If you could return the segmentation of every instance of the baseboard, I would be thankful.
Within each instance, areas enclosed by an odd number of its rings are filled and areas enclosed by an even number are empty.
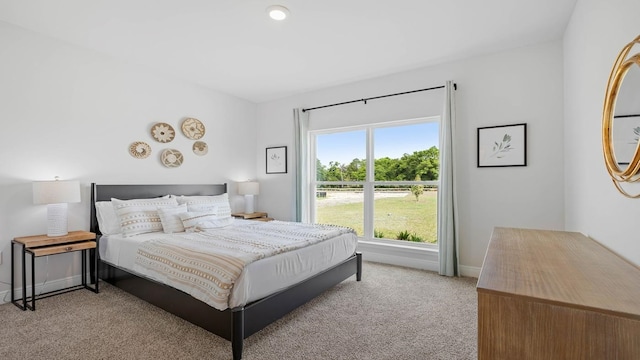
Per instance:
[[[61,279],[52,280],[41,283],[36,284],[35,292],[37,297],[40,293],[45,293],[62,289],[69,287],[78,285],[82,284],[82,280],[80,274]],[[0,304],[10,303],[11,299],[11,289],[9,289],[4,291],[0,291]],[[22,298],[22,287],[14,289],[16,298]],[[26,288],[29,297],[31,293],[31,285]]]
[[[363,253],[363,260],[393,265],[438,272],[439,270],[439,255],[437,250],[405,246],[398,247],[385,244],[380,244],[360,241],[357,249]],[[460,270],[461,276],[478,278],[480,272],[480,268],[471,266],[460,265]]]
[[[461,276],[468,277],[478,278],[480,274],[481,268],[479,267],[468,266],[464,265],[460,265],[459,268],[461,275]]]

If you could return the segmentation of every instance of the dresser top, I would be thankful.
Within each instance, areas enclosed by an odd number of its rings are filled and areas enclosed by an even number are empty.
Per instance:
[[[553,303],[634,318],[640,320],[640,268],[628,262],[595,241],[579,233],[547,230],[534,230],[496,227],[493,232],[477,284],[477,291],[529,298],[533,301],[539,301]]]

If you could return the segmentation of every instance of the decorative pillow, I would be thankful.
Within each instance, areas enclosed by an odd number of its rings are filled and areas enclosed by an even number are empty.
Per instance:
[[[213,211],[215,207],[216,215],[222,215],[231,217],[231,208],[229,204],[228,193],[223,193],[225,194],[210,196],[179,196],[175,198],[179,204],[187,204],[189,211]]]
[[[163,198],[144,199],[122,200],[112,198],[113,206],[120,221],[120,225],[122,230],[123,236],[128,237],[144,233],[155,232],[160,232],[163,230],[161,221],[157,210],[159,206],[178,206],[176,199],[171,197],[165,197]]]
[[[198,231],[203,229],[218,228],[226,226],[232,223],[233,219],[229,217],[219,216],[214,214],[210,212],[187,212],[179,215],[182,221],[184,228],[186,232],[193,232]]]
[[[187,212],[187,207],[186,203],[181,205],[173,206],[164,206],[157,209],[161,222],[164,233],[171,233],[184,232],[185,230],[181,219],[179,214]]]
[[[116,213],[111,201],[99,201],[95,203],[96,211],[96,215],[100,231],[104,235],[109,235],[118,234],[122,232],[119,219]]]

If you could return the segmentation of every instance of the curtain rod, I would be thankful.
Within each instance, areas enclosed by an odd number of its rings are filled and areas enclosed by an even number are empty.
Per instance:
[[[415,90],[403,92],[384,95],[355,100],[348,101],[315,107],[304,109],[302,109],[303,112],[329,107],[348,104],[352,103],[361,102],[367,103],[367,101],[372,100],[389,97],[408,94],[425,91],[439,89],[446,87],[443,85],[434,87]],[[454,84],[454,90],[457,90],[457,84]]]
[[[636,117],[640,117],[640,114],[630,114],[628,115],[615,115],[614,118],[621,118]]]

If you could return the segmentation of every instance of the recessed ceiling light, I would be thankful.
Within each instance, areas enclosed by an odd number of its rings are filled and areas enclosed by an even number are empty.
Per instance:
[[[279,5],[275,5],[267,7],[267,12],[272,19],[274,20],[281,21],[286,19],[289,15],[289,11],[286,7]]]

